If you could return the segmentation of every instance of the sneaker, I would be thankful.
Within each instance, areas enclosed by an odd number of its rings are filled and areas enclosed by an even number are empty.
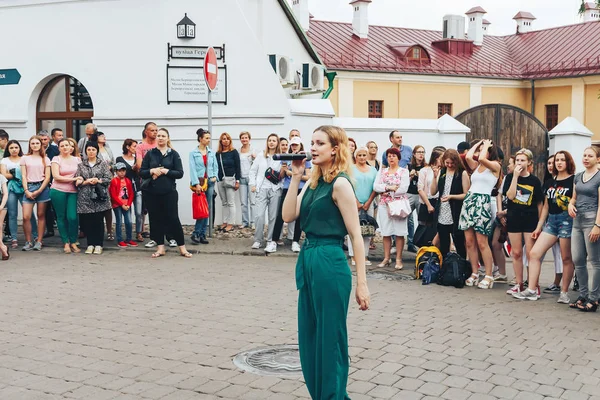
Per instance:
[[[41,251],[42,249],[42,243],[38,241],[36,241],[35,244],[34,244],[32,249],[36,251]]]
[[[413,244],[409,244],[407,247],[407,251],[415,253],[418,253],[419,249],[418,247]]]
[[[255,242],[254,243],[251,248],[254,249],[260,249],[261,247],[261,243],[257,241]]]
[[[85,252],[85,254],[92,254],[94,250],[94,246],[90,246],[92,245],[88,246]]]
[[[93,254],[99,255],[102,254],[103,251],[103,247],[101,246],[95,246],[93,252]]]
[[[561,292],[561,288],[553,283],[546,288],[544,289],[544,293],[554,294],[558,294]]]
[[[199,236],[200,235],[192,234],[191,236],[191,240],[194,244],[198,244],[200,243]]]
[[[560,292],[559,299],[558,297],[557,303],[569,304],[570,303],[570,299],[568,293],[562,292]]]
[[[154,240],[150,240],[149,242],[145,244],[146,249],[147,248],[151,248],[157,246],[157,244]]]
[[[301,248],[299,244],[299,243],[294,241],[292,244],[291,248],[294,253],[296,253],[300,252]]]
[[[371,266],[372,264],[373,263],[369,260],[365,260],[365,265],[367,266]]]
[[[205,236],[200,236],[199,239],[200,244],[209,244],[209,242],[206,238]]]
[[[136,241],[131,240],[126,242],[128,246],[134,247],[138,247],[138,245]]]
[[[497,276],[495,273],[494,278],[494,282],[501,283],[506,283],[508,282],[507,275],[503,275],[498,273]]]
[[[172,239],[169,242],[169,247],[176,247],[178,246],[176,240]]]
[[[268,243],[265,248],[265,252],[269,253],[273,253],[277,251],[277,243],[273,241],[272,241]]]
[[[22,251],[29,251],[33,250],[33,244],[30,242],[26,242],[22,249]]]
[[[506,294],[509,295],[513,295],[513,294],[521,292],[523,290],[523,286],[521,285],[515,284],[512,288],[506,291]]]
[[[117,243],[117,246],[120,248],[127,248],[128,246],[126,242],[122,241],[121,241]]]
[[[513,297],[518,299],[525,300],[523,299],[535,301],[539,299],[540,297],[538,294],[537,290],[532,290],[528,289],[512,294]]]
[[[511,246],[509,242],[507,241],[503,243],[503,247],[504,253],[506,257],[510,257],[511,255]]]

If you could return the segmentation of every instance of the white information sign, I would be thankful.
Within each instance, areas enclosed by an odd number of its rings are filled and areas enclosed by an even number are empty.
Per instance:
[[[202,67],[193,67],[167,66],[167,102],[185,102],[206,103],[208,100],[208,89],[204,77],[204,72]],[[226,66],[219,67],[218,82],[216,87],[212,94],[212,101],[215,103],[227,103],[227,75]]]

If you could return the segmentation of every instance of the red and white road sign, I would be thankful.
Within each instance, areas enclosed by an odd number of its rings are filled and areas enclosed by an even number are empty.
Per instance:
[[[210,91],[214,91],[217,85],[218,73],[217,58],[216,53],[213,47],[208,47],[204,60],[204,75],[207,86]]]

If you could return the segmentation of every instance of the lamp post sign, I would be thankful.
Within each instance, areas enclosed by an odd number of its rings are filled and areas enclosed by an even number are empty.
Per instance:
[[[207,114],[208,124],[208,131],[212,133],[212,91],[214,91],[218,82],[218,72],[217,57],[213,47],[208,47],[204,60],[204,76],[208,90],[208,110]],[[212,237],[212,220],[213,216],[209,214],[209,236]],[[208,199],[208,201],[213,201],[213,199]]]

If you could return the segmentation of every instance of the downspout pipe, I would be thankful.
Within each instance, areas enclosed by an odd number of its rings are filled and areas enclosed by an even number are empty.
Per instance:
[[[535,115],[535,80],[533,79],[531,79],[531,114],[534,115]]]
[[[334,88],[334,80],[337,75],[337,72],[333,71],[335,72],[326,72],[325,75],[326,76],[328,80],[329,86],[325,93],[323,93],[322,99],[327,99],[330,95]]]

